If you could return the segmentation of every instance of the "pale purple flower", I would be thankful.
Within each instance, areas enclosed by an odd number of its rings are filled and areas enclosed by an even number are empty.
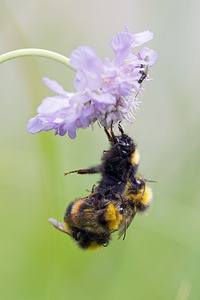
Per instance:
[[[141,91],[141,81],[146,80],[146,70],[154,64],[157,58],[155,51],[145,47],[141,49],[139,53],[133,52],[133,48],[139,46],[153,38],[153,34],[148,31],[136,34],[132,34],[126,26],[125,32],[120,32],[111,39],[111,46],[116,57],[111,62],[107,57],[103,62],[92,48],[85,46],[79,47],[72,52],[70,58],[70,63],[73,68],[77,70],[74,83],[76,90],[75,94],[67,92],[56,81],[44,78],[44,83],[59,96],[49,97],[45,98],[37,109],[38,115],[30,120],[27,125],[27,130],[31,133],[36,133],[42,131],[47,131],[54,129],[56,134],[64,135],[68,132],[69,138],[75,138],[77,128],[85,128],[97,121],[100,126],[110,127],[111,123],[115,123],[125,119],[131,122],[130,120],[138,106],[138,102],[137,98]]]

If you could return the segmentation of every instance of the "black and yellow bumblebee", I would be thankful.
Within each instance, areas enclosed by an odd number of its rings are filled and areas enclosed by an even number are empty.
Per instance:
[[[126,235],[126,231],[133,219],[137,211],[143,211],[148,208],[152,199],[152,189],[146,184],[146,180],[141,177],[137,172],[140,156],[135,144],[131,138],[125,134],[120,124],[117,125],[121,134],[117,137],[113,132],[112,124],[109,132],[105,127],[104,129],[110,143],[110,149],[104,152],[101,164],[95,167],[88,169],[81,169],[65,173],[65,175],[72,173],[83,174],[88,174],[101,173],[101,179],[90,195],[77,199],[68,206],[64,218],[64,222],[61,223],[54,219],[50,218],[49,221],[52,225],[61,231],[66,233],[76,240],[79,246],[84,249],[95,249],[109,244],[112,232],[119,231],[119,236]]]

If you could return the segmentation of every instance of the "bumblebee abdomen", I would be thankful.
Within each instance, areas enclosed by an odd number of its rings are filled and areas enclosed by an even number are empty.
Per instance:
[[[77,242],[79,246],[83,249],[87,249],[94,250],[100,247],[107,246],[109,243],[110,239],[110,235],[109,233],[105,233],[97,234],[93,232],[83,229],[75,227],[72,227],[72,236]]]
[[[63,225],[68,234],[75,239],[80,247],[84,249],[95,249],[109,244],[110,239],[111,232],[118,230],[119,227],[122,220],[122,216],[119,211],[117,207],[108,199],[102,199],[100,203],[96,203],[97,193],[95,193],[95,197],[93,199],[93,193],[92,196],[79,199],[76,200],[67,207],[66,213],[64,217],[64,223]]]

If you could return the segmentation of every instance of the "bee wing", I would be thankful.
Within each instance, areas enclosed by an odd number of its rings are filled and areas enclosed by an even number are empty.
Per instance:
[[[137,211],[135,207],[134,210],[133,210],[131,215],[125,216],[124,215],[124,219],[121,226],[120,225],[119,238],[118,236],[119,240],[122,236],[123,234],[123,240],[125,239],[126,235],[126,231],[130,225],[135,216]]]
[[[71,236],[71,234],[64,228],[63,223],[60,222],[53,218],[49,218],[49,220],[48,220],[50,224],[51,224],[57,229]]]

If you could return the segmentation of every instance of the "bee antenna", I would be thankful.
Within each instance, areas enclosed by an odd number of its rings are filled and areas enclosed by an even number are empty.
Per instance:
[[[144,178],[142,179],[145,183],[146,182],[158,183],[158,181],[156,180],[149,180]]]
[[[142,199],[144,195],[146,187],[146,181],[143,180],[144,186],[143,192],[141,198]]]
[[[117,143],[117,140],[115,135],[113,131],[113,121],[112,119],[111,124],[110,130],[111,136],[112,138],[114,143]]]
[[[107,136],[109,141],[114,140],[112,141],[116,142],[116,138],[114,133],[113,130],[113,120],[111,121],[110,130],[110,134],[108,131],[106,127],[104,125],[104,130]]]
[[[121,120],[118,124],[118,128],[122,135],[124,134],[124,133],[123,129],[121,125]]]

